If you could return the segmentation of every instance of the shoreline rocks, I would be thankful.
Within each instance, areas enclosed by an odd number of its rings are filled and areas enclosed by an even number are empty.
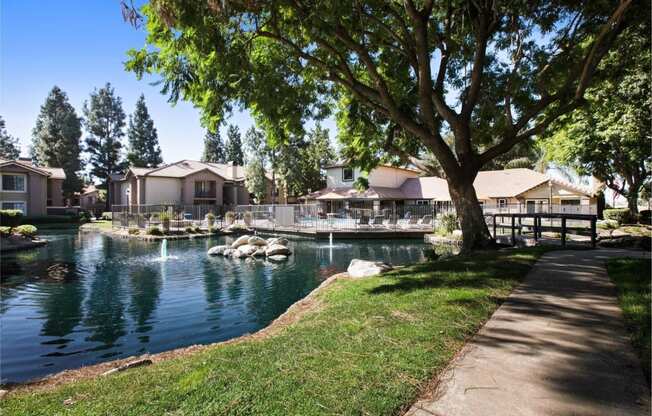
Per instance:
[[[376,261],[370,261],[358,259],[352,259],[347,269],[347,273],[353,278],[358,278],[374,276],[388,271],[393,270],[393,266],[387,263]]]
[[[288,239],[281,237],[274,237],[266,240],[260,236],[242,235],[229,245],[220,245],[209,248],[207,252],[208,255],[218,255],[233,258],[242,258],[265,257],[274,262],[278,262],[286,260],[292,253],[288,246]]]

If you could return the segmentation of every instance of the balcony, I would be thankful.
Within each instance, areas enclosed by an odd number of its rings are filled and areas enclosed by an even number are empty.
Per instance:
[[[200,198],[198,199],[204,198],[208,199],[210,198],[215,199],[216,197],[216,191],[214,190],[210,190],[208,191],[195,191],[194,196],[194,198]]]

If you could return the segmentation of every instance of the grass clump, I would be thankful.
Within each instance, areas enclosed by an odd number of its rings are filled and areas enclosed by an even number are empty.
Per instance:
[[[156,236],[160,236],[164,235],[163,231],[158,227],[156,226],[151,226],[146,230],[146,234]]]
[[[651,341],[652,336],[650,322],[652,318],[651,307],[651,282],[652,276],[650,259],[619,258],[610,260],[607,265],[609,277],[613,280],[617,287],[619,303],[622,309],[631,341],[640,358],[648,384],[650,384],[651,367],[650,358],[652,354]]]
[[[195,354],[91,380],[82,380],[39,392],[10,394],[2,402],[7,414],[51,415],[64,413],[73,415],[116,414],[307,415],[336,414],[387,415],[398,414],[412,404],[426,384],[440,372],[526,274],[543,250],[539,248],[477,253],[472,257],[456,257],[437,262],[413,265],[373,278],[336,281],[314,297],[314,308],[298,320],[270,336],[212,347]],[[68,398],[75,404],[63,405]]]

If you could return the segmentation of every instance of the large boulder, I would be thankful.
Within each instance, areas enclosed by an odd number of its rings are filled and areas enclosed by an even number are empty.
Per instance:
[[[207,253],[209,255],[223,255],[225,250],[229,248],[229,246],[227,245],[219,245],[210,248]]]
[[[377,275],[393,269],[393,267],[389,264],[381,262],[370,261],[358,259],[353,259],[348,267],[347,272],[351,277],[356,278],[367,277]]]
[[[267,241],[264,239],[260,237],[256,236],[253,236],[248,239],[248,243],[249,245],[260,246],[265,246],[267,245]]]
[[[291,254],[289,249],[285,246],[278,244],[272,244],[268,246],[266,250],[266,254],[268,257],[276,255],[287,255]]]
[[[248,244],[248,241],[251,236],[245,235],[238,237],[231,245],[231,248],[235,249],[243,245]]]
[[[280,262],[284,261],[288,259],[288,256],[286,255],[281,255],[280,254],[276,255],[268,256],[267,259],[273,262]]]
[[[226,257],[228,257],[232,255],[232,254],[237,250],[232,248],[228,248],[224,250],[222,254]]]
[[[250,256],[258,250],[258,246],[247,244],[240,246],[237,250],[246,256]]]
[[[266,255],[264,247],[259,247],[252,255],[252,256],[257,257],[261,257]]]
[[[240,248],[236,249],[233,249],[235,250],[231,253],[231,257],[234,258],[240,258],[249,257],[246,253],[240,250]]]
[[[270,246],[276,244],[284,246],[286,246],[288,245],[288,241],[286,238],[280,237],[274,237],[276,238],[271,238],[267,240],[268,245]]]

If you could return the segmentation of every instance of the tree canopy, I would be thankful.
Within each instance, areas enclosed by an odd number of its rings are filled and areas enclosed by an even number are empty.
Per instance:
[[[136,103],[136,107],[134,112],[129,118],[129,123],[127,133],[129,144],[127,156],[127,160],[130,165],[137,167],[145,167],[150,168],[159,166],[163,161],[159,144],[157,131],[147,109],[144,94],[141,94]]]
[[[384,157],[407,159],[427,149],[435,156],[447,179],[464,235],[464,249],[487,245],[491,239],[472,185],[478,171],[493,159],[545,129],[555,119],[580,105],[598,64],[621,31],[631,20],[647,18],[648,6],[630,1],[529,1],[497,2],[492,0],[435,2],[431,1],[284,1],[280,2],[152,0],[141,9],[146,21],[147,43],[142,49],[130,51],[126,67],[141,76],[145,73],[160,73],[163,89],[173,99],[190,100],[202,109],[204,123],[215,126],[236,107],[247,107],[275,144],[302,135],[304,122],[336,112],[340,138],[355,156],[349,161],[368,170]],[[446,143],[442,137],[450,131],[454,142]]]
[[[123,110],[121,98],[117,96],[111,84],[107,83],[104,87],[96,90],[90,94],[90,99],[84,105],[85,126],[88,133],[86,140],[87,150],[90,156],[91,174],[102,181],[105,186],[110,175],[119,172],[126,166],[122,156],[122,139],[124,135],[125,120],[126,116]]]
[[[225,157],[227,162],[232,162],[236,165],[244,166],[244,155],[242,145],[241,134],[237,125],[229,125],[226,132],[227,137],[225,151]]]
[[[82,150],[81,139],[82,134],[81,127],[81,120],[67,98],[67,94],[58,87],[54,86],[41,107],[32,134],[32,155],[36,163],[45,166],[63,168],[66,175],[63,185],[64,196],[71,198],[73,193],[81,190],[82,183],[77,174],[83,167],[80,155]]]
[[[204,139],[204,146],[202,155],[201,160],[203,162],[222,163],[226,163],[226,150],[223,142],[220,135],[219,130],[212,131],[209,128],[206,132]]]
[[[8,133],[6,127],[4,119],[0,115],[0,158],[12,160],[18,159],[20,155],[20,150],[19,139],[12,136]]]
[[[650,68],[652,64],[649,22],[627,28],[618,44],[600,64],[603,76],[596,85],[587,91],[585,105],[571,113],[562,117],[550,128],[544,143],[550,158],[557,162],[577,169],[579,173],[594,176],[615,192],[627,198],[631,212],[637,212],[639,191],[649,182],[652,171],[652,156],[650,150],[652,146],[652,98]]]

